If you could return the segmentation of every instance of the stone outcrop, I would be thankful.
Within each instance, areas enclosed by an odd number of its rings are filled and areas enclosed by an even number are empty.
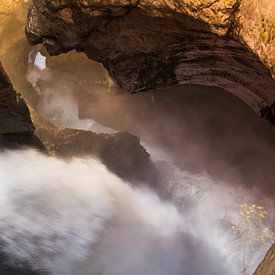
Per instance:
[[[251,18],[244,19],[247,12],[251,9],[246,0],[240,1],[233,0],[223,1],[196,1],[192,0],[178,1],[146,1],[126,1],[122,0],[110,1],[59,1],[33,0],[29,12],[26,31],[29,41],[33,44],[43,43],[50,54],[55,55],[74,49],[85,52],[89,58],[103,63],[112,77],[123,88],[133,92],[168,86],[175,84],[198,84],[208,86],[218,86],[238,96],[257,112],[268,106],[272,105],[275,100],[275,83],[270,74],[273,70],[274,56],[273,17],[267,12],[260,10],[264,15],[264,22],[261,15],[251,12]],[[257,35],[250,30],[250,26],[257,26]],[[255,55],[256,53],[270,70],[266,69]],[[270,10],[274,9],[272,2],[267,0]],[[251,53],[244,44],[255,53]],[[259,33],[262,29],[263,35]]]
[[[21,134],[21,128],[25,127],[30,133],[34,133],[46,147],[48,152],[63,157],[84,156],[94,156],[98,158],[113,172],[119,176],[130,181],[147,181],[155,178],[155,173],[149,155],[140,143],[138,138],[125,132],[111,135],[105,134],[98,134],[91,132],[81,131],[70,129],[59,129],[47,122],[39,118],[36,107],[38,94],[27,80],[26,76],[28,69],[28,62],[31,57],[30,53],[31,49],[24,36],[24,14],[26,14],[26,1],[14,1],[0,0],[0,16],[0,22],[3,18],[3,25],[0,25],[0,60],[3,62],[13,84],[22,95],[17,97],[15,91],[11,101],[8,104],[12,113],[17,113],[16,98],[22,103],[26,100],[31,111],[32,121],[30,120],[29,111],[25,103],[20,105],[24,110],[25,108],[27,123],[22,118],[19,122],[17,116],[15,119],[18,123],[8,123],[6,119],[2,121],[2,129],[6,131],[9,126],[9,132],[20,131],[20,135],[5,135],[10,142],[13,137],[14,142],[20,142],[19,138],[27,136]],[[74,77],[77,84],[77,90],[81,90],[80,71]],[[53,62],[57,72],[63,64],[52,58],[49,63]],[[96,83],[89,79],[88,73],[84,81],[86,85],[93,85]],[[101,79],[105,72],[103,67],[100,72],[97,68],[98,79]],[[4,76],[11,90],[14,91],[5,73]],[[0,98],[2,97],[7,100],[7,96],[0,92]],[[6,15],[4,19],[1,14],[5,11]],[[45,85],[52,86],[48,81]],[[85,57],[87,63],[92,63]],[[61,78],[64,75],[58,74]],[[9,32],[11,28],[14,32]]]
[[[273,245],[267,253],[264,259],[260,265],[258,267],[254,274],[255,275],[271,275],[275,274],[275,242]]]
[[[140,139],[126,132],[120,132],[112,134],[98,134],[93,132],[80,130],[68,129],[60,129],[55,127],[43,119],[35,112],[32,115],[33,122],[36,127],[36,134],[46,147],[50,153],[63,158],[95,156],[103,162],[108,169],[122,178],[136,184],[156,181],[156,169],[151,161],[150,156],[140,143]]]
[[[16,93],[11,84],[0,62],[0,148],[12,148],[25,146],[29,146],[41,149],[45,147],[34,134],[34,127],[31,121],[28,107],[26,103],[20,94]]]

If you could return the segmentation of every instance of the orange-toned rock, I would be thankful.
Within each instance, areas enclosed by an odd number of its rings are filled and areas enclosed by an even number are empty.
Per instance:
[[[254,274],[255,275],[274,275],[275,273],[275,242],[273,245],[267,253],[264,259],[260,265],[258,267]]]

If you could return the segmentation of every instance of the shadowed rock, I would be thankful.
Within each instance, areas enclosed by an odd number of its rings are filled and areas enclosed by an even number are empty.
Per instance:
[[[274,125],[275,125],[275,101],[271,106],[267,106],[260,111],[261,117],[262,117],[268,120]]]
[[[139,138],[126,132],[120,132],[112,134],[99,134],[89,131],[69,129],[59,129],[46,122],[36,115],[34,115],[33,120],[36,127],[36,135],[43,141],[49,152],[63,158],[80,157],[86,157],[93,156],[101,160],[103,164],[105,164],[108,169],[122,178],[134,183],[153,183],[157,181],[156,169],[150,159],[150,156],[141,144]]]
[[[16,148],[24,146],[28,146],[44,150],[44,146],[34,134],[34,127],[31,121],[29,112],[28,107],[21,95],[16,93],[1,64],[0,62],[0,148]]]

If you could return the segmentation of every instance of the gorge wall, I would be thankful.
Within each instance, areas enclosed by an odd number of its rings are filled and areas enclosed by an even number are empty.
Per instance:
[[[33,0],[29,13],[26,30],[27,38],[33,45],[42,43],[51,55],[56,55],[73,50],[84,52],[89,58],[102,63],[119,86],[131,92],[138,92],[175,85],[198,84],[204,86],[215,86],[223,89],[237,96],[263,117],[275,125],[275,82],[273,78],[275,74],[275,2],[267,0],[257,1],[242,0],[214,1],[194,1],[190,0],[180,1],[117,0],[113,1],[59,1]],[[270,260],[264,263],[266,270],[270,269]],[[255,274],[266,274],[271,271],[258,271]]]
[[[274,72],[274,15],[275,7],[273,1],[238,1],[234,0],[222,1],[125,1],[121,0],[113,1],[59,1],[33,0],[29,12],[28,21],[26,29],[27,37],[32,44],[43,43],[50,54],[55,55],[74,49],[85,52],[89,58],[101,62],[107,69],[113,79],[123,88],[131,92],[135,92],[178,84],[200,84],[206,86],[218,86],[236,95],[256,111],[274,123],[274,115],[275,83],[271,76]]]
[[[0,148],[29,146],[41,149],[44,149],[44,147],[37,137],[34,134],[34,127],[31,120],[29,110],[27,105],[21,95],[14,90],[0,62]]]
[[[214,176],[218,169],[224,174],[228,171],[227,166],[233,169],[229,171],[230,176],[239,169],[243,172],[243,176],[237,184],[242,185],[245,181],[252,186],[259,186],[272,196],[274,174],[272,149],[274,143],[267,143],[263,137],[267,134],[273,137],[268,124],[263,123],[255,116],[250,117],[256,123],[249,127],[250,115],[242,116],[241,106],[236,98],[232,101],[217,101],[217,92],[222,98],[224,89],[238,96],[257,112],[262,111],[262,115],[272,121],[274,116],[271,106],[274,100],[274,81],[269,74],[274,71],[273,39],[272,28],[272,3],[268,1],[166,1],[116,1],[33,1],[28,19],[27,36],[33,44],[43,42],[50,54],[54,55],[75,49],[86,53],[90,58],[102,62],[119,85],[130,92],[153,90],[135,95],[106,93],[103,98],[93,93],[88,94],[86,89],[90,84],[83,85],[82,93],[80,87],[85,78],[82,72],[88,67],[75,65],[80,59],[76,53],[63,55],[63,60],[50,58],[47,62],[47,69],[54,73],[54,77],[46,80],[41,75],[39,87],[55,85],[53,92],[59,93],[58,77],[66,80],[71,76],[77,76],[71,81],[77,81],[76,92],[85,100],[79,101],[82,117],[89,116],[115,129],[133,130],[135,136],[145,138],[144,130],[150,134],[146,141],[156,144],[157,137],[150,139],[150,135],[160,134],[161,145],[171,146],[167,151],[177,160],[176,164],[185,168],[190,166],[194,173],[198,173],[198,168],[185,163],[184,158],[194,157],[193,162],[199,166],[199,154],[203,155],[202,159],[211,167],[203,167],[208,173],[212,170]],[[150,156],[140,144],[139,138],[124,132],[110,134],[71,129],[60,129],[41,119],[37,110],[32,110],[32,124],[27,105],[20,95],[16,94],[4,71],[1,75],[1,104],[0,114],[4,119],[0,129],[4,131],[4,147],[14,139],[16,144],[23,138],[35,138],[33,123],[36,128],[36,134],[52,154],[67,158],[73,156],[96,156],[113,172],[132,183],[136,181],[157,181],[153,165],[150,160]],[[24,97],[29,103],[36,100],[30,97],[38,96],[31,85],[26,85],[26,76],[31,48],[21,36],[16,42],[11,34],[10,40],[13,48],[0,57],[4,61],[13,59],[7,71],[18,86],[30,91]],[[203,92],[211,94],[204,103],[189,101],[182,97],[196,93],[196,87],[187,84],[200,84]],[[5,265],[5,261],[0,256],[0,274],[32,274],[22,270],[16,271]],[[226,132],[213,118],[232,112],[236,118],[229,120],[224,118],[221,124],[226,126]],[[197,136],[196,127],[201,129],[197,148],[193,139]],[[201,114],[192,117],[190,108],[200,110]],[[194,122],[194,131],[186,126],[188,121]],[[66,67],[68,78],[58,71]],[[265,263],[265,268],[270,268],[270,256]],[[6,46],[0,40],[0,54]],[[260,19],[257,12],[265,14],[264,21]],[[208,137],[219,133],[219,140]],[[254,129],[260,133],[258,140],[254,135]],[[213,111],[213,100],[219,106]],[[14,34],[10,27],[4,32]],[[226,143],[231,138],[241,140]],[[202,99],[205,95],[201,92],[197,95]],[[219,86],[213,88],[203,89],[206,86]],[[23,66],[17,71],[11,68],[15,67]],[[250,18],[244,13],[250,10]],[[230,145],[242,144],[238,148]],[[222,164],[225,159],[230,165]],[[27,1],[13,1],[20,4]],[[217,156],[211,150],[220,152]],[[255,53],[250,52],[244,44]],[[15,52],[16,56],[8,55]],[[265,64],[265,68],[258,58]],[[201,106],[196,109],[196,104]]]
[[[1,67],[0,104],[1,108],[0,112],[1,120],[0,130],[1,137],[0,142],[3,148],[9,147],[14,148],[19,144],[34,147],[33,138],[38,142],[43,150],[47,150],[51,154],[64,158],[93,156],[99,159],[113,172],[123,178],[137,182],[152,180],[155,176],[154,168],[150,160],[150,156],[141,145],[139,138],[126,132],[101,133],[72,129],[66,129],[67,127],[56,127],[41,116],[36,108],[36,104],[39,96],[26,78],[28,71],[29,61],[31,54],[32,48],[28,43],[24,34],[24,26],[27,16],[26,12],[29,5],[29,1],[0,0],[0,59],[2,63]],[[20,91],[20,94],[16,94],[15,90]],[[127,154],[130,150],[132,154]],[[48,82],[47,85],[52,86]],[[54,62],[57,67],[57,62]]]

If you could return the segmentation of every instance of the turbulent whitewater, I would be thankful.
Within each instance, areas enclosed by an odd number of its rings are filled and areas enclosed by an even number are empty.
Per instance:
[[[231,196],[224,195],[224,190],[211,189],[205,193],[203,188],[192,193],[192,176],[187,174],[174,183],[178,188],[170,192],[172,197],[169,202],[162,200],[152,191],[146,188],[134,188],[111,173],[97,160],[88,158],[66,161],[44,155],[32,150],[23,151],[7,151],[0,154],[0,208],[5,210],[0,212],[0,226],[2,250],[12,264],[28,264],[32,269],[44,271],[48,274],[115,274],[119,275],[164,274],[182,275],[199,274],[210,275],[235,274],[234,260],[225,254],[224,245],[229,235],[224,228],[217,225],[215,219],[220,220],[226,208],[237,203],[231,201],[223,202]],[[208,188],[211,181],[202,175],[196,179],[193,175],[196,185],[203,180]],[[193,206],[185,206],[187,196],[194,199]],[[205,211],[210,211],[209,217],[204,217]],[[234,217],[229,213],[224,219]],[[181,193],[183,197],[176,195]],[[199,200],[195,201],[196,195]],[[189,213],[192,208],[193,214]]]

